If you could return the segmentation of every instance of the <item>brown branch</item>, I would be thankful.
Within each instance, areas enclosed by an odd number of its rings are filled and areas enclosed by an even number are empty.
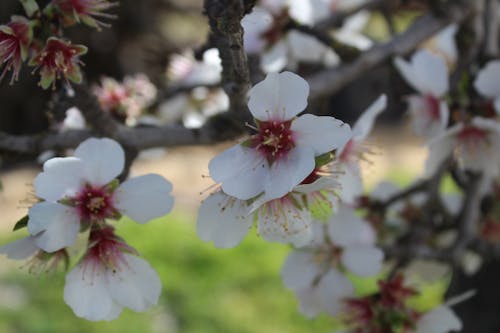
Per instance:
[[[251,85],[247,57],[243,45],[243,30],[240,21],[251,6],[243,0],[205,0],[205,11],[208,18],[211,29],[211,34],[210,38],[214,45],[218,48],[222,63],[222,87],[229,97],[230,101],[230,108],[229,112],[233,114],[235,121],[242,124],[241,120],[248,120],[250,116],[246,105],[247,99],[247,93]]]
[[[412,51],[421,43],[432,36],[452,22],[460,22],[466,18],[472,11],[470,7],[462,5],[450,6],[449,15],[445,18],[439,18],[431,14],[428,14],[416,20],[405,32],[394,37],[391,41],[374,47],[364,53],[351,63],[338,67],[322,71],[307,78],[311,88],[311,93],[310,97],[314,99],[322,96],[334,94],[361,76],[368,71],[398,55],[404,55]]]

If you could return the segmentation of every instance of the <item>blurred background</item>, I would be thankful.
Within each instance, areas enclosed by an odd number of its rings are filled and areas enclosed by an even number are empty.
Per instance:
[[[164,286],[159,304],[145,313],[135,313],[126,309],[118,320],[108,323],[92,323],[76,318],[63,300],[64,273],[46,273],[32,263],[11,261],[0,256],[0,333],[107,332],[181,333],[270,332],[331,332],[337,323],[325,315],[310,321],[299,314],[293,293],[285,289],[280,279],[280,269],[289,250],[288,246],[263,242],[252,229],[242,244],[234,249],[220,250],[198,239],[195,230],[197,208],[212,182],[208,177],[207,162],[220,151],[234,142],[210,147],[176,148],[154,153],[136,160],[130,174],[138,175],[150,172],[162,174],[174,184],[175,208],[170,215],[143,226],[124,219],[117,223],[117,230],[160,274]],[[166,88],[166,69],[171,55],[189,48],[200,48],[206,40],[208,28],[200,0],[122,0],[112,12],[118,15],[111,28],[99,31],[83,26],[68,29],[68,37],[89,47],[89,53],[84,57],[86,78],[89,83],[96,83],[104,75],[120,80],[129,74],[144,73],[159,89]],[[422,172],[426,153],[421,142],[412,135],[403,117],[404,105],[393,97],[410,91],[389,64],[379,67],[326,102],[330,113],[352,124],[359,114],[382,92],[389,93],[390,107],[382,116],[370,140],[370,155],[363,168],[367,189],[386,178],[406,185]],[[51,126],[51,91],[43,91],[36,86],[37,78],[27,68],[20,74],[20,82],[11,86],[6,79],[0,86],[0,130],[15,134],[42,132]],[[32,186],[33,179],[40,170],[40,165],[33,162],[37,157],[4,156],[0,170],[2,189],[0,193],[0,245],[24,236],[26,231],[10,232],[16,221],[23,217],[35,199]],[[380,16],[375,13],[364,30],[371,39],[378,40],[388,38],[388,31]],[[7,22],[10,15],[23,11],[17,0],[2,0],[0,4],[0,22]],[[396,19],[395,25],[398,30],[404,29],[416,13],[409,12]],[[432,306],[440,295],[439,291],[429,293],[422,306]],[[366,282],[358,283],[358,289],[370,288],[370,282]]]

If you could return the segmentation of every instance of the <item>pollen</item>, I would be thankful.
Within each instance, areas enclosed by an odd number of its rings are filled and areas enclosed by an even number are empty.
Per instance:
[[[295,145],[293,134],[290,128],[291,126],[291,121],[282,122],[280,121],[271,121],[267,122],[260,122],[258,128],[258,134],[255,135],[254,139],[258,151],[262,153],[269,161],[274,161],[286,155]]]

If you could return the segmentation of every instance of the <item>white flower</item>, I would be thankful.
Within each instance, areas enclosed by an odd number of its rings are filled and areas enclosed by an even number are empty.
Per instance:
[[[360,11],[360,12],[347,18],[345,22],[342,27],[335,32],[335,38],[345,44],[350,45],[359,49],[360,50],[366,50],[373,46],[373,41],[367,37],[362,34],[361,32],[368,22],[370,18],[370,13],[366,11]]]
[[[229,107],[229,99],[226,93],[221,88],[210,89],[203,87],[198,87],[187,93],[180,93],[160,104],[156,115],[150,115],[144,116],[139,119],[139,123],[149,125],[162,125],[182,122],[185,127],[190,128],[199,128],[211,117],[219,113],[226,111]]]
[[[458,51],[455,36],[458,30],[458,24],[451,24],[442,30],[437,34],[425,42],[422,46],[434,54],[439,56],[443,58],[446,62],[449,68],[453,68],[457,61],[458,55]]]
[[[432,175],[446,158],[453,156],[462,169],[478,172],[483,172],[488,179],[498,176],[500,171],[500,126],[498,122],[494,120],[479,117],[475,117],[468,123],[459,123],[450,128],[444,133],[430,142],[430,150],[428,158],[426,162],[426,174]]]
[[[436,308],[429,312],[425,314],[420,318],[416,324],[416,333],[449,333],[450,331],[457,332],[462,330],[462,322],[451,309],[447,306],[443,305]]]
[[[53,252],[72,245],[76,239],[81,227],[96,223],[100,223],[109,218],[116,218],[120,213],[127,216],[139,223],[145,223],[154,218],[165,215],[172,209],[173,199],[170,195],[172,187],[170,183],[159,175],[150,174],[129,179],[117,187],[114,179],[122,173],[125,163],[123,150],[117,142],[106,138],[100,139],[90,138],[79,145],[75,151],[75,157],[55,158],[48,160],[44,165],[44,171],[35,178],[34,184],[36,195],[45,201],[35,204],[29,211],[28,231],[36,237],[35,241],[37,246],[47,252]]]
[[[226,194],[222,191],[218,191],[212,194],[202,202],[198,215],[197,232],[200,238],[205,241],[212,241],[217,248],[229,248],[238,245],[256,220],[259,235],[267,241],[276,242],[291,243],[298,248],[310,244],[313,234],[313,217],[318,216],[322,217],[331,215],[336,206],[337,200],[338,183],[327,177],[320,177],[313,182],[296,186],[293,191],[281,198],[268,201],[258,198],[254,201],[237,199]]]
[[[316,63],[332,66],[339,63],[339,58],[331,49],[312,36],[293,30],[289,32],[284,31],[285,26],[289,20],[293,19],[302,24],[311,25],[319,20],[328,16],[329,8],[326,0],[290,0],[277,5],[270,6],[268,2],[256,7],[242,19],[241,23],[245,31],[244,38],[245,49],[248,53],[261,55],[261,67],[267,73],[280,71],[288,65],[291,68],[295,68],[299,62]]]
[[[353,203],[357,197],[361,195],[363,191],[363,186],[358,162],[366,157],[362,156],[368,151],[364,143],[372,129],[377,116],[386,108],[387,102],[387,97],[383,94],[372,104],[364,112],[355,123],[353,127],[353,137],[342,147],[338,151],[338,163],[334,168],[340,172],[338,179],[341,185],[342,189],[340,193],[343,203]]]
[[[85,118],[84,118],[79,109],[75,107],[72,107],[66,111],[66,116],[62,123],[60,127],[60,131],[65,131],[71,129],[84,129],[86,124]]]
[[[168,76],[170,80],[180,86],[206,85],[219,83],[221,79],[222,65],[218,50],[219,49],[214,48],[206,50],[203,55],[203,61],[197,61],[194,57],[192,51],[187,51],[184,53],[179,55],[175,54],[171,57],[168,69]]]
[[[354,289],[352,284],[342,272],[345,268],[356,275],[365,276],[375,275],[380,271],[383,258],[383,252],[374,246],[375,238],[374,232],[370,225],[355,215],[354,211],[342,205],[336,215],[330,218],[328,226],[317,222],[313,226],[313,239],[308,247],[294,251],[289,255],[282,270],[282,277],[287,288],[294,290],[300,302],[301,312],[310,317],[314,316],[322,312],[326,312],[331,315],[336,315],[342,308],[343,299],[354,296]]]
[[[497,60],[488,62],[484,68],[479,72],[474,82],[474,86],[479,93],[485,97],[493,101],[495,111],[497,115],[500,115],[500,60]]]
[[[71,271],[67,274],[64,292],[64,300],[72,309],[77,316],[93,321],[112,320],[118,317],[124,306],[136,311],[145,311],[151,306],[157,303],[161,292],[161,282],[157,274],[146,261],[130,253],[134,249],[130,248],[106,228],[92,232],[90,238],[91,245],[82,261]]]
[[[401,74],[407,82],[411,86],[421,94],[419,95],[412,95],[408,97],[409,108],[413,121],[413,127],[416,134],[430,138],[435,136],[443,131],[448,124],[449,114],[447,103],[442,99],[448,91],[449,87],[448,76],[448,70],[446,64],[442,58],[434,55],[426,50],[421,50],[413,55],[410,63],[398,57],[394,62]]]
[[[247,200],[263,194],[267,201],[283,197],[312,173],[315,167],[315,157],[341,147],[350,139],[351,131],[348,125],[332,117],[320,117],[309,114],[296,117],[306,106],[309,87],[306,81],[290,72],[268,74],[265,80],[254,86],[250,91],[248,106],[256,121],[258,133],[242,144],[231,147],[210,161],[209,166],[210,174],[214,180],[222,185],[222,190],[227,194],[242,200]]]

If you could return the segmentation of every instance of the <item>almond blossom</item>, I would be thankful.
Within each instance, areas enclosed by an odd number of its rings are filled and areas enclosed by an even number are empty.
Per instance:
[[[0,66],[4,66],[3,70],[0,74],[0,81],[3,79],[8,71],[12,70],[11,84],[17,79],[22,66],[22,62],[26,60],[28,56],[28,49],[32,40],[32,28],[29,21],[25,17],[19,16],[13,16],[10,23],[6,25],[0,25]]]
[[[383,252],[375,246],[375,232],[368,223],[355,215],[353,210],[345,206],[341,206],[336,214],[331,217],[327,225],[316,222],[313,229],[314,234],[312,243],[308,246],[291,253],[284,264],[282,275],[285,285],[295,291],[300,303],[301,312],[310,317],[315,316],[321,312],[326,312],[331,315],[336,315],[342,310],[344,299],[354,296],[354,287],[344,274],[345,270],[360,276],[373,276],[380,271],[383,258]]]
[[[297,247],[305,246],[312,242],[314,218],[323,218],[331,216],[336,208],[338,199],[339,184],[332,178],[325,176],[319,176],[314,172],[311,176],[283,197],[265,202],[258,199],[254,200],[241,200],[226,194],[221,190],[215,192],[205,199],[201,204],[198,216],[197,231],[199,237],[206,242],[212,241],[215,246],[221,248],[230,248],[239,244],[256,220],[259,235],[264,239],[271,242],[291,243]]]
[[[35,178],[34,185],[36,195],[44,200],[36,204],[29,209],[28,231],[35,237],[35,244],[46,252],[52,252],[73,245],[81,229],[103,223],[107,219],[115,219],[124,214],[139,223],[145,223],[157,217],[163,216],[171,210],[173,203],[173,199],[170,195],[172,187],[170,183],[159,175],[151,174],[132,178],[120,184],[114,179],[122,173],[125,161],[124,151],[116,141],[105,138],[101,139],[91,138],[81,143],[75,151],[75,157],[53,158],[44,163],[44,171]]]
[[[87,52],[87,48],[82,45],[72,45],[70,41],[68,41],[54,37],[50,37],[41,51],[31,59],[30,64],[40,70],[40,74],[41,78],[39,84],[44,90],[51,86],[55,88],[55,81],[60,78],[65,80],[67,84],[70,80],[75,83],[81,83],[82,77],[80,66],[82,63],[79,57]]]
[[[483,96],[491,101],[497,116],[500,115],[500,60],[495,60],[487,63],[484,68],[480,70],[474,82],[474,86],[477,91]]]
[[[306,106],[309,87],[304,79],[290,72],[268,74],[265,80],[257,84],[250,90],[248,106],[255,119],[257,133],[247,140],[226,150],[209,162],[210,175],[216,182],[221,183],[222,190],[227,194],[242,200],[247,200],[262,194],[265,198],[264,202],[283,197],[314,171],[316,157],[341,147],[350,139],[351,133],[349,126],[334,118],[325,116],[320,117],[309,114],[296,117]]]
[[[102,18],[114,18],[114,15],[104,13],[102,12],[118,4],[105,0],[52,0],[53,5],[62,15],[62,19],[65,25],[69,26],[80,22],[80,21],[91,27],[98,29],[102,27],[106,27],[109,25],[99,20]]]
[[[364,159],[368,149],[366,146],[365,141],[372,129],[377,116],[386,108],[387,102],[387,97],[383,94],[363,112],[354,125],[352,130],[353,134],[352,138],[342,147],[337,152],[338,158],[338,162],[334,167],[339,173],[338,180],[342,186],[341,197],[343,202],[349,204],[354,203],[355,199],[363,193],[363,186],[359,166],[359,162]]]
[[[286,31],[285,27],[292,19],[302,24],[310,25],[329,16],[330,9],[328,1],[320,0],[289,0],[280,2],[263,1],[242,19],[241,23],[245,31],[244,38],[245,49],[249,54],[261,54],[261,66],[265,72],[277,72],[288,66],[293,69],[299,62],[318,63],[330,66],[338,64],[339,58],[330,48],[311,36],[294,30]],[[302,52],[305,48],[309,52]]]
[[[112,227],[107,226],[100,229],[94,229],[90,234],[87,252],[77,266],[67,274],[64,292],[64,300],[72,309],[77,316],[93,321],[112,320],[118,317],[124,306],[136,311],[144,311],[158,302],[161,291],[161,282],[158,275],[146,261],[136,256],[135,250],[129,246],[120,238],[115,235]]]
[[[420,50],[413,55],[410,63],[399,57],[395,59],[394,63],[401,74],[408,84],[420,93],[408,96],[408,107],[412,117],[412,123],[415,133],[420,136],[431,138],[444,131],[447,126],[449,117],[449,111],[448,106],[444,98],[448,91],[449,87],[447,66],[444,60],[426,50]]]
[[[379,281],[379,292],[375,295],[358,298],[354,298],[348,299],[345,303],[344,314],[343,318],[347,328],[346,332],[357,333],[397,333],[401,332],[408,333],[446,333],[458,331],[462,330],[462,324],[460,320],[450,308],[450,301],[427,312],[422,312],[412,308],[408,303],[409,299],[418,294],[417,289],[406,285],[403,274],[398,274],[387,281]],[[464,297],[460,296],[461,300],[470,297],[470,292]]]
[[[456,38],[455,36],[458,30],[458,24],[451,24],[437,34],[423,43],[422,47],[436,55],[443,58],[450,69],[454,68],[458,59],[458,49],[456,43]]]
[[[109,112],[117,119],[130,125],[135,125],[137,119],[145,109],[153,103],[157,94],[157,90],[145,74],[137,74],[132,76],[126,76],[121,83],[110,77],[102,77],[100,85],[94,85],[92,89],[98,100],[101,107],[104,111]]]
[[[439,136],[433,139],[430,143],[430,150],[428,158],[426,162],[426,173],[430,175],[435,172],[444,160],[452,156],[457,162],[459,167],[466,170],[483,173],[488,178],[493,178],[499,175],[500,171],[500,124],[495,120],[478,117],[474,117],[471,121],[458,123]]]

